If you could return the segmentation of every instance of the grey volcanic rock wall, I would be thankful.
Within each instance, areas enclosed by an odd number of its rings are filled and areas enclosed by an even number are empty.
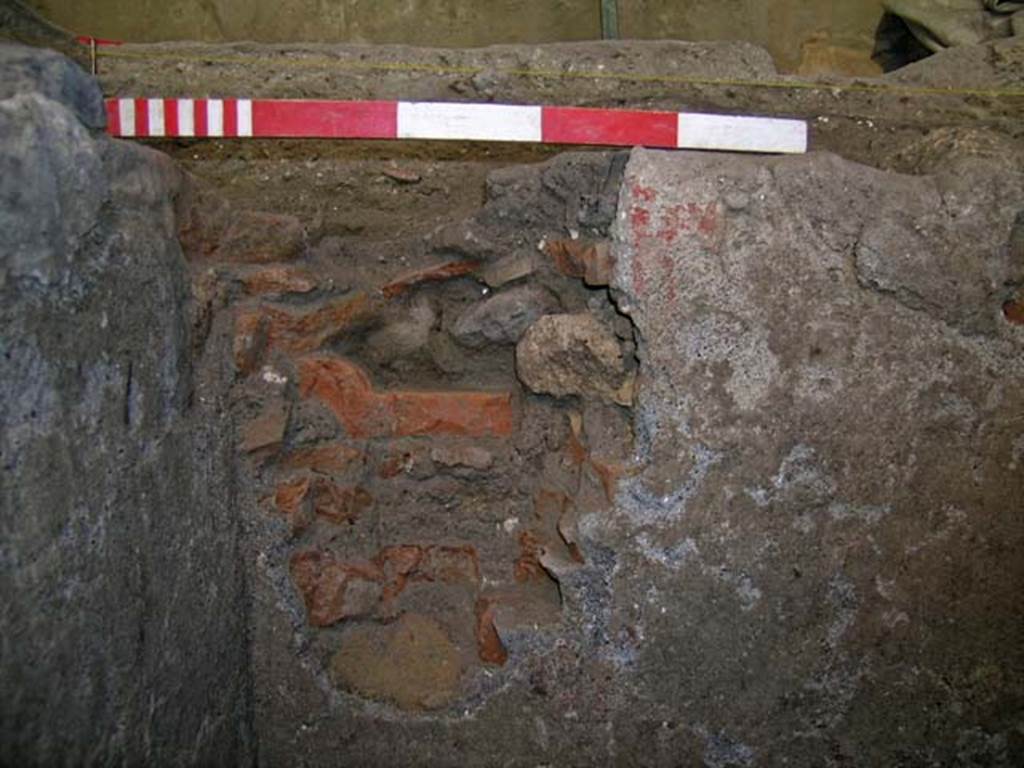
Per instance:
[[[151,150],[108,140],[92,130],[103,121],[97,86],[68,61],[47,52],[0,47],[0,441],[0,762],[5,765],[102,764],[232,764],[248,753],[248,696],[245,599],[234,498],[230,429],[220,412],[222,389],[216,380],[200,382],[193,367],[189,285],[170,206],[178,176],[169,160]]]
[[[1024,760],[1024,420],[1024,330],[1009,309],[1024,280],[1023,175],[964,165],[935,177],[901,177],[822,155],[777,160],[636,151],[630,160],[620,200],[615,287],[620,305],[638,325],[641,368],[636,425],[642,470],[622,484],[613,517],[582,519],[580,528],[617,553],[611,616],[642,639],[619,680],[643,714],[616,718],[620,742],[647,743],[649,765],[1020,765]]]

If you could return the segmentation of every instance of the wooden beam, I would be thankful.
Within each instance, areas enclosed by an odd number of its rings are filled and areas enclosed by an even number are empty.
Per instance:
[[[617,0],[601,0],[601,15],[602,39],[619,39],[619,34],[618,13]]]

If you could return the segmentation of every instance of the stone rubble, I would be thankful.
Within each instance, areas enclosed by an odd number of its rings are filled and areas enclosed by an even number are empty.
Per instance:
[[[615,334],[590,313],[576,314],[546,315],[533,324],[518,343],[516,350],[516,369],[520,379],[533,392],[561,397],[576,395],[597,398],[622,405],[632,405],[633,376],[627,365],[620,342]]]

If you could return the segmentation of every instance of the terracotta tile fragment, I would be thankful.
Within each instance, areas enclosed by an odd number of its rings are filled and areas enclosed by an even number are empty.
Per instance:
[[[241,372],[248,373],[256,368],[266,352],[276,350],[294,354],[315,351],[333,338],[348,332],[366,321],[377,310],[377,305],[362,293],[348,298],[331,302],[313,310],[301,311],[267,304],[243,306],[237,310],[235,318],[235,337],[233,346],[236,365]]]
[[[388,615],[388,603],[402,593],[409,582],[435,582],[447,584],[464,584],[475,591],[480,587],[481,577],[476,549],[471,546],[417,545],[398,545],[381,549],[371,561],[342,561],[330,553],[319,550],[302,551],[293,556],[290,569],[293,582],[305,601],[309,623],[314,626],[328,626],[346,618]]]
[[[401,391],[375,392],[365,372],[353,363],[334,356],[321,355],[303,358],[299,363],[301,392],[304,397],[316,396],[329,407],[352,438],[393,437],[422,435],[505,436],[511,434],[513,427],[511,393],[460,391],[436,392]]]
[[[303,476],[285,481],[279,484],[275,492],[274,503],[280,513],[291,516],[296,513],[307,497],[310,489],[311,481],[309,476]]]
[[[257,296],[269,294],[301,294],[308,293],[316,289],[317,282],[312,272],[306,268],[292,265],[285,265],[274,264],[252,268],[244,271],[238,277],[246,294]]]
[[[462,435],[476,437],[491,435],[502,436],[511,434],[513,426],[512,421],[511,394],[499,393],[464,391],[432,392],[397,391],[383,394],[394,417],[395,436],[418,435]]]
[[[419,575],[429,581],[438,581],[450,584],[462,583],[472,585],[479,585],[481,578],[477,552],[473,546],[434,546],[426,548],[424,561],[417,570]]]
[[[279,399],[273,399],[265,403],[260,413],[244,427],[240,444],[240,450],[247,453],[265,450],[274,449],[280,446],[283,439],[288,419],[288,408],[286,403]]]
[[[363,453],[359,450],[338,442],[328,442],[306,448],[296,450],[290,453],[281,460],[281,465],[288,469],[308,469],[324,474],[341,473],[363,459]]]
[[[525,582],[533,579],[546,578],[546,573],[540,562],[541,554],[544,546],[543,542],[535,532],[528,530],[520,533],[518,540],[520,548],[520,555],[516,560],[513,566],[513,575],[517,582]]]
[[[335,524],[352,523],[373,504],[373,499],[369,492],[360,486],[350,487],[341,486],[326,478],[317,478],[314,482],[313,502],[315,514]]]
[[[405,273],[384,286],[381,291],[385,298],[392,299],[426,283],[441,282],[475,273],[479,266],[479,262],[475,260],[463,260],[459,261],[449,261],[433,266]]]
[[[327,303],[314,310],[302,311],[266,304],[242,307],[237,311],[235,323],[236,345],[236,363],[240,363],[238,354],[248,346],[247,340],[262,335],[265,340],[264,345],[266,350],[274,349],[290,353],[301,353],[316,350],[333,337],[343,334],[367,319],[374,311],[374,305],[365,294],[357,294],[351,297]]]
[[[277,486],[274,496],[274,504],[279,513],[286,517],[293,534],[300,533],[306,529],[312,521],[313,517],[310,495],[311,482],[309,476],[303,476],[284,481]]]
[[[371,615],[378,605],[382,589],[383,575],[374,563],[340,562],[328,554],[315,550],[300,552],[293,556],[290,565],[290,571],[293,582],[305,602],[309,623],[314,626],[325,627],[347,618]]]
[[[488,664],[503,665],[507,662],[508,654],[495,627],[495,615],[496,603],[489,598],[482,597],[477,600],[475,607],[476,621],[476,635],[478,654],[480,660]]]
[[[545,243],[544,252],[551,257],[557,269],[566,276],[583,279],[589,286],[605,286],[610,283],[614,266],[609,243],[605,242],[592,243],[576,240],[552,240]]]
[[[424,556],[424,548],[417,545],[398,545],[384,548],[378,554],[374,561],[387,573],[405,576],[415,571],[422,561]]]
[[[1003,312],[1006,319],[1011,323],[1020,325],[1024,325],[1024,298],[1016,301],[1008,301],[1003,306]]]

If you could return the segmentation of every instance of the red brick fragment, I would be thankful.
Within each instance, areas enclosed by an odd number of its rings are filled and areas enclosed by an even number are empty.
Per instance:
[[[409,471],[413,464],[413,459],[411,454],[407,452],[393,454],[385,457],[381,463],[378,472],[379,476],[384,479],[391,479],[405,472]]]
[[[589,453],[577,434],[574,432],[569,435],[566,445],[566,455],[574,466],[582,466],[589,458]]]
[[[522,532],[519,536],[520,555],[516,560],[513,567],[514,578],[520,582],[546,577],[546,573],[540,562],[540,558],[544,548],[544,544],[535,532],[527,530]]]
[[[373,503],[370,493],[360,486],[351,487],[339,485],[328,478],[305,475],[287,480],[278,485],[274,498],[275,505],[280,512],[288,517],[294,531],[300,531],[309,525],[314,514],[335,524],[352,523]]]
[[[436,545],[401,545],[384,548],[373,561],[387,574],[392,574],[417,581],[439,582],[451,584],[462,583],[479,586],[481,576],[476,548],[469,545],[456,546]]]
[[[277,510],[287,518],[291,529],[293,533],[298,533],[306,529],[311,522],[313,517],[310,503],[310,493],[311,482],[309,476],[304,476],[285,481],[278,485],[274,497],[274,503]]]
[[[277,509],[284,514],[290,515],[294,513],[307,497],[310,487],[310,479],[307,475],[286,481],[278,485],[274,498]]]
[[[315,395],[330,408],[351,437],[358,438],[396,435],[394,417],[385,398],[378,396],[373,390],[367,374],[359,367],[340,358],[328,356],[304,357],[299,363],[301,395],[305,397]]]
[[[424,548],[416,545],[399,545],[382,549],[374,560],[386,575],[387,583],[383,592],[382,601],[386,603],[399,595],[404,589],[411,575],[415,573],[423,560],[424,556]]]
[[[315,310],[303,312],[270,305],[251,306],[240,308],[236,315],[234,348],[236,363],[240,370],[252,370],[263,352],[274,349],[290,353],[302,353],[318,349],[331,339],[351,329],[367,319],[374,310],[373,304],[365,294],[358,294],[352,297],[329,303]]]
[[[513,575],[519,583],[542,581],[549,578],[557,578],[557,569],[584,563],[583,552],[575,541],[575,501],[560,490],[542,489],[536,494],[534,501],[534,521],[531,527],[521,532],[519,536],[520,555],[513,564]]]
[[[405,391],[375,392],[365,372],[353,363],[334,356],[322,355],[303,358],[299,363],[301,392],[304,397],[316,396],[330,408],[351,438],[392,437],[423,435],[504,436],[511,434],[513,427],[511,394],[467,391],[429,392]]]
[[[475,273],[480,265],[477,260],[463,260],[461,261],[451,261],[406,273],[387,284],[380,290],[386,298],[392,299],[424,284],[434,282],[441,282]]]
[[[311,550],[298,553],[291,560],[291,576],[306,605],[309,622],[315,626],[328,626],[346,618],[371,615],[381,610],[387,612],[387,604],[401,593],[409,582],[438,582],[448,584],[463,584],[479,590],[481,579],[477,552],[472,546],[413,545],[399,545],[384,548],[369,562],[346,562],[337,560],[333,555],[319,550]]]
[[[1006,302],[1003,306],[1003,312],[1005,317],[1010,323],[1024,325],[1024,298],[1019,300]]]
[[[615,262],[611,254],[610,244],[606,242],[591,243],[575,240],[552,240],[546,242],[544,246],[545,253],[552,258],[557,269],[566,276],[583,279],[589,286],[607,286],[611,280]]]
[[[433,392],[397,391],[384,394],[395,420],[395,432],[396,436],[417,435],[461,435],[477,437],[490,435],[503,436],[511,434],[512,426],[511,394],[464,391]]]
[[[239,275],[238,279],[246,293],[250,295],[309,293],[317,288],[317,282],[312,272],[306,268],[290,265],[279,265],[275,264],[248,269]]]
[[[282,466],[288,469],[308,469],[325,474],[341,473],[347,470],[355,463],[363,459],[363,452],[339,442],[328,442],[295,451],[284,457],[281,462]]]
[[[375,562],[383,569],[385,573],[406,576],[416,570],[424,558],[424,547],[416,545],[398,545],[384,548],[377,555]]]
[[[607,500],[610,503],[614,502],[616,490],[619,480],[625,472],[621,465],[602,462],[596,459],[591,458],[590,464],[600,481]]]
[[[375,564],[340,562],[324,552],[314,550],[300,552],[293,556],[290,565],[291,577],[305,603],[309,622],[312,626],[325,627],[347,618],[371,615],[378,605],[382,589],[383,575]]]
[[[317,478],[314,483],[314,510],[317,516],[339,525],[343,523],[352,523],[367,509],[373,504],[373,497],[361,486],[349,487],[340,486],[326,478]]]
[[[239,373],[246,376],[252,373],[259,365],[266,351],[268,323],[266,318],[256,314],[244,313],[235,314],[235,335],[233,341],[233,355],[236,368]]]
[[[508,654],[502,642],[495,626],[495,614],[496,604],[491,598],[482,597],[477,600],[475,607],[476,621],[476,634],[478,657],[485,663],[499,665],[503,665],[507,662]]]
[[[426,580],[454,584],[462,583],[476,585],[480,584],[481,578],[477,552],[474,547],[467,545],[462,546],[433,546],[427,548],[425,560],[418,569],[418,573]]]

